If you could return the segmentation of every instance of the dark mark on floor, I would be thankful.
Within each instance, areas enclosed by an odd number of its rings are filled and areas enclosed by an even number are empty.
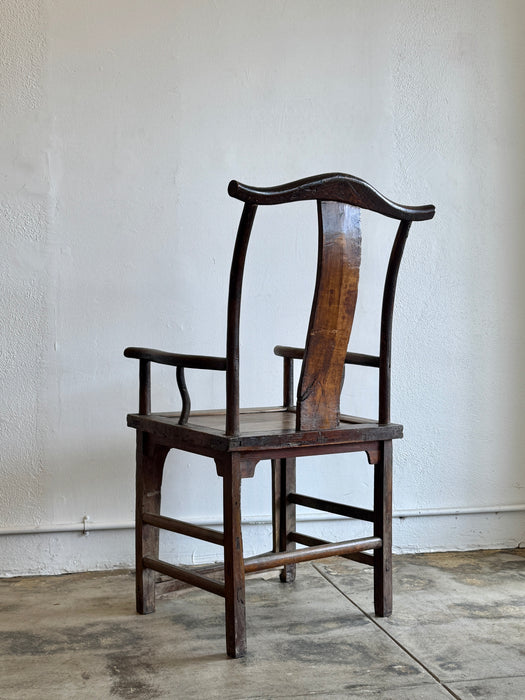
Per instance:
[[[146,700],[161,697],[161,691],[149,681],[155,678],[155,669],[153,665],[144,660],[142,656],[124,654],[120,652],[107,655],[107,668],[112,679],[111,694],[127,700],[137,699]]]
[[[126,646],[133,646],[137,641],[136,633],[124,625],[114,624],[92,623],[85,626],[61,628],[50,630],[44,635],[25,631],[13,630],[0,634],[0,652],[12,654],[18,656],[28,655],[32,656],[86,651]]]

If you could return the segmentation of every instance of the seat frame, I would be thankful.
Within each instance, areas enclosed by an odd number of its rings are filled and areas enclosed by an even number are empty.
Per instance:
[[[434,206],[406,207],[390,201],[361,179],[334,172],[271,188],[253,188],[232,180],[228,194],[244,202],[234,250],[230,276],[226,357],[214,357],[173,353],[130,346],[124,356],[139,359],[139,413],[128,415],[128,425],[137,430],[136,475],[136,589],[137,611],[142,614],[154,612],[156,595],[189,583],[225,598],[226,650],[231,658],[246,654],[245,575],[282,566],[281,581],[293,582],[296,563],[339,555],[374,567],[374,614],[388,617],[392,610],[392,440],[402,437],[402,425],[390,423],[390,385],[392,318],[397,274],[411,222],[432,219]],[[246,252],[257,207],[303,200],[317,200],[319,227],[319,254],[316,286],[305,349],[277,346],[274,353],[283,358],[283,406],[249,410],[239,408],[239,332],[242,282]],[[361,237],[358,209],[367,209],[400,221],[386,272],[381,317],[379,356],[347,352],[357,295]],[[184,450],[213,458],[223,486],[223,532],[160,515],[162,474],[169,449]],[[364,451],[374,470],[374,495],[372,511],[296,493],[296,458],[305,456],[346,453]],[[260,460],[272,460],[272,499],[273,549],[268,553],[244,559],[241,524],[241,479],[252,477]],[[378,368],[379,372],[379,415],[377,420],[340,415],[339,402],[345,364]],[[373,536],[332,543],[296,531],[296,505],[373,523]],[[172,565],[159,559],[159,528],[224,546],[224,565],[194,568]],[[192,411],[184,374],[185,367],[226,372],[226,411]],[[151,362],[175,366],[183,406],[179,413],[151,413]],[[294,403],[293,361],[303,361]]]

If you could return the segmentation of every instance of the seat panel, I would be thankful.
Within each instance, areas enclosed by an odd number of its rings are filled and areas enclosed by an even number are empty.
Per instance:
[[[179,426],[180,413],[155,413],[148,416],[134,414],[128,415],[128,425],[156,434],[184,435],[193,434],[195,440],[202,440],[204,446],[212,441],[220,449],[235,449],[241,447],[261,447],[345,443],[359,442],[401,438],[403,429],[399,424],[380,425],[375,421],[369,419],[346,415],[342,415],[339,426],[330,429],[306,431],[297,431],[295,411],[277,407],[241,409],[239,435],[234,437],[225,434],[225,422],[226,414],[224,410],[196,411],[191,414],[187,424]]]

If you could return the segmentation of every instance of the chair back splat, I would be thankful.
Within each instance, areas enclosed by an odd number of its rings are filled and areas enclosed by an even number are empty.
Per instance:
[[[340,399],[346,355],[357,299],[361,251],[360,209],[347,204],[329,201],[318,201],[319,237],[318,263],[316,284],[297,395],[297,430],[310,430],[334,428],[339,425]]]
[[[155,596],[190,584],[225,598],[226,651],[230,657],[242,657],[246,651],[245,575],[280,566],[282,582],[294,582],[297,563],[338,555],[374,567],[374,609],[377,616],[388,616],[392,610],[392,440],[402,437],[402,425],[390,423],[390,393],[392,318],[397,274],[411,222],[432,219],[434,206],[413,207],[396,204],[356,177],[332,172],[270,188],[258,188],[231,181],[227,192],[244,203],[235,243],[229,281],[226,356],[189,355],[139,347],[126,348],[124,355],[139,360],[139,413],[127,415],[128,426],[136,429],[136,607],[141,615],[155,610]],[[318,261],[312,307],[304,348],[277,346],[273,352],[283,358],[283,406],[252,409],[239,408],[239,331],[242,285],[246,253],[257,208],[313,199],[317,204],[318,234]],[[347,351],[357,300],[361,258],[361,212],[363,208],[399,222],[388,265],[383,290],[379,351],[378,356]],[[161,515],[161,488],[165,458],[172,448],[211,457],[223,486],[223,532]],[[296,493],[296,462],[299,457],[364,452],[373,470],[373,509],[368,509]],[[252,477],[258,462],[271,460],[273,551],[244,559],[241,520],[241,479]],[[341,413],[340,399],[345,364],[378,368],[379,412],[378,418],[359,418]],[[193,568],[173,564],[159,559],[159,533],[160,528],[224,547],[224,564]],[[370,530],[367,535],[332,543],[296,530],[296,505],[363,521]],[[186,368],[226,372],[226,410],[193,411],[184,374]],[[151,362],[174,366],[183,407],[178,413],[153,413],[151,409]],[[302,361],[295,399],[293,362]],[[347,483],[340,490],[347,493]]]

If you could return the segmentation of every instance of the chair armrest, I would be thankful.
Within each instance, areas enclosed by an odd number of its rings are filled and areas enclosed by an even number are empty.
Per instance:
[[[345,359],[345,364],[374,367],[378,368],[380,364],[380,358],[376,356],[358,353],[347,352]],[[285,346],[275,346],[274,351],[275,355],[285,358],[294,359],[303,359],[305,351],[304,349]]]
[[[136,359],[140,360],[139,383],[139,413],[148,416],[151,412],[151,389],[150,366],[151,362],[173,366],[177,368],[177,383],[182,399],[182,409],[179,424],[183,425],[187,423],[191,408],[191,403],[184,376],[184,368],[226,371],[227,367],[226,358],[184,354],[171,353],[155,349],[134,347],[127,347],[124,352],[125,357]]]
[[[304,355],[304,349],[286,346],[278,346],[280,345],[274,347],[274,354],[280,357],[292,359],[303,359]]]
[[[130,358],[148,361],[156,363],[193,369],[203,369],[225,371],[227,367],[227,363],[226,358],[219,357],[172,353],[154,349],[135,347],[130,347],[125,349],[124,356]]]

